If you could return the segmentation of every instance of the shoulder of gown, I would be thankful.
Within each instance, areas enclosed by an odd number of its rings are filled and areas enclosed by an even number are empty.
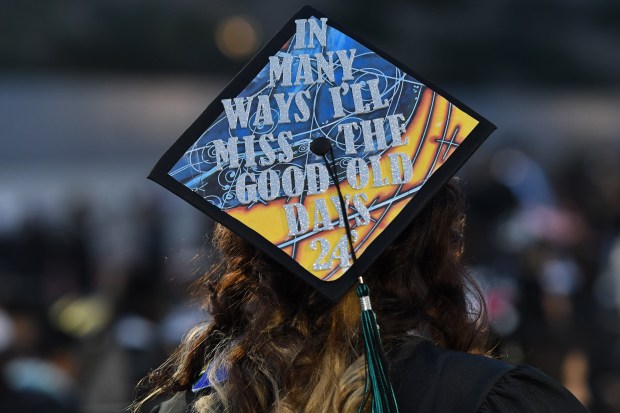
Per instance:
[[[587,409],[563,386],[531,366],[521,365],[516,367],[492,358],[439,348],[431,343],[424,341],[416,345],[400,350],[392,360],[392,381],[401,412],[438,413],[587,413]]]
[[[497,381],[487,395],[477,412],[478,413],[520,413],[524,412],[551,413],[559,412],[566,413],[587,413],[588,411],[564,386],[549,377],[539,370],[527,365],[520,365],[511,369]]]

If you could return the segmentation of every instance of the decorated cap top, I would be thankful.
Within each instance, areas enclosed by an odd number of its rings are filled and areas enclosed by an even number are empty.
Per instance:
[[[337,301],[407,226],[429,198],[449,179],[495,128],[491,123],[405,66],[307,5],[290,20],[231,82],[158,162],[149,177],[241,236],[330,299]],[[353,263],[345,230],[345,219],[349,222],[357,260]],[[340,205],[334,176],[343,195],[345,214]]]

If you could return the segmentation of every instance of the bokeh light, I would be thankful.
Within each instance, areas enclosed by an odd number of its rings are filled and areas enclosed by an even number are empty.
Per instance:
[[[224,18],[217,26],[215,36],[215,41],[219,50],[226,56],[231,59],[240,60],[249,59],[258,49],[262,40],[261,31],[257,21],[249,16],[239,15]]]

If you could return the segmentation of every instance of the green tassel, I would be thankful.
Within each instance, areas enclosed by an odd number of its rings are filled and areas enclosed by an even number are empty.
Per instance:
[[[362,306],[361,319],[362,330],[364,341],[366,357],[367,370],[364,401],[360,407],[359,412],[363,410],[369,390],[372,389],[372,413],[398,413],[398,408],[395,395],[386,369],[387,361],[382,347],[379,330],[375,314],[370,305],[369,290],[367,284],[359,283],[356,290]]]

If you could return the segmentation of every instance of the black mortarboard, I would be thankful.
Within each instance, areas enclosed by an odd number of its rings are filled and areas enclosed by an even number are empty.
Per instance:
[[[231,82],[158,162],[149,177],[241,236],[333,301],[344,294],[410,222],[435,191],[448,180],[494,129],[493,125],[469,108],[398,61],[312,8],[304,7],[283,27]],[[348,221],[356,258],[354,263],[345,228]],[[337,195],[341,190],[343,206]]]

